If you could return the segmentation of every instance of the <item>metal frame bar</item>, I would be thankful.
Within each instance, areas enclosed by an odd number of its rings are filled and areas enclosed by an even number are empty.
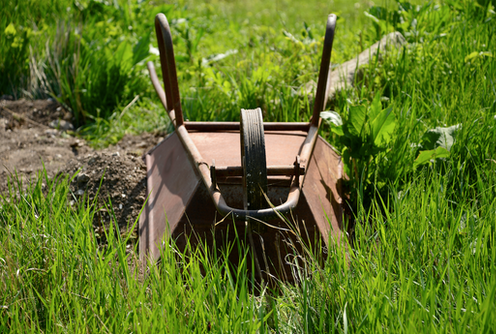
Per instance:
[[[299,173],[301,175],[305,174],[305,167],[299,166],[297,170],[294,166],[267,166],[267,176],[293,176]],[[223,167],[225,166],[219,167],[215,167],[215,172],[217,177],[225,177],[242,176],[242,167],[238,166],[230,167],[232,166]]]
[[[311,121],[314,126],[319,126],[320,114],[324,109],[328,99],[328,87],[330,83],[328,82],[330,62],[336,22],[337,18],[335,14],[330,14],[327,20],[325,37],[324,38],[324,44],[317,86],[314,104],[313,116]]]
[[[185,124],[187,130],[196,131],[206,132],[223,131],[240,131],[240,122],[193,122],[187,121],[183,124]],[[308,132],[311,123],[303,122],[293,122],[289,123],[277,122],[264,122],[264,131],[303,131]]]

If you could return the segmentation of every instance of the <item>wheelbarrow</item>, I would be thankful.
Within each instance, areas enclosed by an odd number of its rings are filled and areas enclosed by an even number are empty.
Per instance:
[[[336,21],[336,16],[332,14],[328,16],[320,69],[311,121],[293,123],[263,122],[261,108],[241,110],[239,122],[215,122],[185,121],[182,112],[171,33],[165,14],[158,14],[154,20],[160,55],[161,68],[165,91],[161,86],[152,62],[147,63],[152,83],[176,130],[145,155],[147,171],[147,189],[149,196],[139,222],[139,243],[140,257],[157,260],[168,236],[172,237],[179,248],[184,248],[188,243],[197,242],[219,245],[249,235],[256,262],[265,264],[263,271],[288,272],[288,256],[295,250],[290,246],[302,241],[287,242],[288,222],[305,237],[306,241],[320,247],[317,251],[322,253],[331,240],[339,242],[343,236],[342,227],[343,205],[341,183],[343,172],[341,160],[329,144],[318,135],[320,112],[324,110],[328,95],[329,68]]]

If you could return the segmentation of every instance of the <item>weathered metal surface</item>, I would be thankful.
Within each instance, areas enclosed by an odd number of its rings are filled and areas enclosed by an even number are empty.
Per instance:
[[[262,219],[276,217],[278,212],[287,212],[296,207],[300,193],[300,186],[305,175],[300,175],[300,181],[293,180],[286,202],[273,208],[268,208],[257,210],[246,210],[230,207],[222,197],[222,193],[212,186],[209,165],[214,160],[217,165],[228,166],[238,166],[241,159],[239,144],[239,133],[231,132],[215,132],[211,133],[193,132],[189,133],[184,126],[180,126],[177,130],[186,150],[202,176],[203,181],[212,198],[217,209],[222,215],[232,214],[239,219],[250,217]],[[306,163],[309,159],[311,151],[317,137],[317,127],[311,126],[308,133],[300,132],[269,132],[265,134],[265,139],[268,165],[275,164],[292,164],[293,157],[300,153],[302,163]],[[297,150],[292,154],[290,148]]]
[[[248,261],[251,261],[251,254],[256,254],[263,277],[267,280],[272,275],[286,281],[294,281],[292,271],[297,261],[296,254],[303,255],[302,242],[312,248],[315,254],[322,253],[325,242],[317,225],[312,219],[313,216],[306,199],[303,194],[296,209],[286,215],[292,229],[281,219],[267,220],[267,223],[273,226],[253,233],[254,248],[255,252],[248,254]],[[209,252],[217,251],[221,255],[228,249],[228,245],[234,245],[229,251],[229,260],[235,265],[239,263],[240,256],[237,245],[241,244],[247,246],[249,242],[246,231],[246,225],[244,220],[233,220],[229,217],[222,220],[210,198],[207,191],[201,183],[172,235],[175,245],[181,250],[191,247],[207,245]],[[220,185],[225,198],[232,201],[233,206],[242,205],[242,185]],[[288,187],[273,187],[268,190],[271,201],[286,200]],[[247,248],[241,246],[242,250]],[[259,278],[257,271],[255,275]],[[297,235],[292,231],[296,231]]]
[[[341,242],[342,235],[343,203],[341,186],[344,175],[341,159],[334,151],[328,143],[319,136],[310,162],[308,166],[305,182],[302,189],[304,195],[307,200],[310,210],[324,240],[327,244],[330,235],[335,242]]]
[[[140,248],[140,256],[143,257],[148,251],[153,259],[158,259],[160,254],[159,246],[165,233],[170,233],[175,230],[179,220],[183,217],[185,209],[196,191],[200,180],[192,166],[186,153],[176,133],[173,133],[145,157],[147,168],[147,189],[149,193],[149,197],[139,222]]]
[[[333,14],[328,17],[315,103],[311,123],[263,123],[268,181],[267,196],[272,206],[248,210],[243,198],[242,165],[240,143],[240,123],[236,122],[184,122],[180,102],[170,29],[164,15],[158,14],[155,21],[165,88],[161,87],[153,66],[148,64],[153,84],[176,129],[174,133],[146,156],[150,197],[140,223],[140,253],[143,257],[148,251],[156,260],[164,234],[172,236],[180,248],[197,239],[212,246],[222,247],[228,242],[246,242],[246,219],[261,219],[277,228],[263,228],[250,242],[255,251],[257,266],[265,272],[279,272],[281,279],[289,275],[291,266],[287,258],[299,248],[300,242],[310,242],[317,248],[328,242],[330,235],[334,240],[341,241],[342,209],[340,182],[343,175],[340,159],[323,139],[318,137],[319,117],[327,99],[328,75],[336,18]],[[240,254],[232,253],[234,259]],[[287,225],[293,225],[293,232]]]
[[[230,167],[241,166],[240,140],[240,136],[239,132],[190,132],[189,134],[194,144],[202,154],[203,159],[210,165],[214,159],[217,167]],[[265,131],[265,141],[267,164],[268,167],[285,165],[292,166],[296,156],[299,152],[306,137],[306,132],[295,131],[291,132],[287,131],[281,132]]]
[[[160,245],[165,232],[170,233],[178,246],[185,249],[188,237],[194,245],[201,240],[206,241],[209,246],[224,247],[226,242],[235,242],[233,230],[235,226],[239,235],[243,236],[245,229],[244,220],[240,219],[234,222],[228,217],[219,225],[214,225],[225,217],[218,214],[208,191],[196,175],[177,137],[173,134],[165,140],[147,156],[147,163],[153,161],[156,167],[149,172],[148,189],[153,189],[149,199],[156,198],[147,203],[144,213],[149,213],[152,208],[154,214],[140,217],[140,253],[144,255],[147,247],[155,260],[159,255],[159,248],[155,245]],[[339,243],[343,237],[342,228],[343,201],[340,187],[343,176],[342,164],[339,157],[328,144],[319,136],[308,169],[303,191],[297,207],[285,215],[295,225],[304,239],[317,247],[320,241],[322,246],[328,244],[329,238]],[[283,269],[284,275],[288,275],[290,267],[283,258],[292,252],[287,246],[287,241],[291,240],[290,244],[297,244],[297,239],[292,233],[269,228],[260,235],[254,238],[260,263],[263,269],[263,256],[270,256],[275,264],[270,266],[271,272]],[[243,193],[240,177],[233,183],[227,183],[220,178],[218,186],[228,205],[239,208],[243,207]],[[273,204],[277,205],[285,201],[289,192],[289,182],[280,182],[271,184],[269,179],[268,197]],[[287,229],[286,223],[279,218],[266,221],[272,225]],[[171,228],[166,232],[166,217]],[[232,253],[232,260],[236,261],[238,254]],[[260,243],[260,237],[264,242],[264,248]],[[171,158],[172,163],[164,161]]]

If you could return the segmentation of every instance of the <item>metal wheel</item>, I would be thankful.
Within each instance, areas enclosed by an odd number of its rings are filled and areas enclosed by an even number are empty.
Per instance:
[[[267,204],[264,196],[267,192],[267,170],[263,122],[261,109],[241,109],[240,125],[241,145],[241,155],[243,171],[243,176],[244,210],[255,210],[265,208]]]

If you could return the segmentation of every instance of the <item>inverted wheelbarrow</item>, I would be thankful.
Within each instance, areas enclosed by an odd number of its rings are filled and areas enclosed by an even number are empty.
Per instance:
[[[328,16],[321,63],[311,122],[294,123],[263,122],[261,108],[241,110],[239,122],[193,122],[184,120],[180,99],[171,33],[167,19],[163,14],[158,14],[155,19],[164,89],[159,82],[153,63],[149,62],[148,67],[153,85],[175,128],[174,132],[153,149],[146,154],[148,200],[139,222],[139,249],[141,258],[158,259],[165,240],[171,237],[180,249],[197,242],[217,246],[244,238],[254,250],[257,266],[263,271],[270,271],[283,277],[289,270],[291,256],[302,241],[317,246],[320,253],[333,240],[339,242],[342,237],[343,198],[341,186],[343,171],[341,160],[329,144],[318,135],[320,116],[327,100],[328,76],[336,19],[334,14]]]

